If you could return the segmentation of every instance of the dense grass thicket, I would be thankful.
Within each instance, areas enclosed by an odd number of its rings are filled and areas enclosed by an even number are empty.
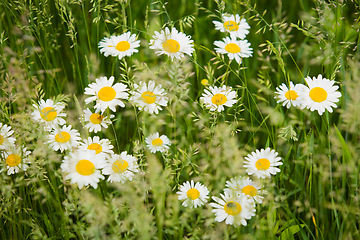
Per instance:
[[[0,127],[6,125],[11,127],[16,148],[20,148],[19,154],[29,168],[9,175],[9,147],[3,147],[4,132],[0,132],[0,239],[327,239],[360,239],[360,179],[358,162],[360,158],[360,67],[359,36],[360,6],[358,0],[341,1],[305,0],[292,1],[238,0],[182,0],[165,2],[161,0],[17,0],[0,0]],[[72,157],[76,147],[55,151],[49,140],[57,134],[46,130],[42,122],[33,118],[39,101],[48,99],[61,104],[67,125],[77,130],[82,139],[95,136],[110,140],[114,153],[119,154],[125,151],[136,159],[132,178],[122,182],[109,182],[109,175],[99,181],[96,188],[90,185],[80,188],[67,179],[63,163]],[[226,182],[233,178],[248,176],[245,165],[248,153],[267,148],[275,150],[281,159],[280,172],[265,179],[249,176],[264,189],[262,203],[256,203],[254,216],[246,220],[247,225],[234,226],[216,220],[211,203],[224,192]],[[320,74],[335,83],[341,96],[331,112],[327,110],[321,115],[316,111],[293,106],[288,108],[277,102],[276,88],[282,84],[306,84],[306,77],[316,77]],[[115,112],[107,108],[102,114],[112,122],[95,134],[85,127],[84,110],[88,108],[94,113],[94,103],[86,103],[85,89],[102,77],[113,77],[114,83],[122,83],[128,88],[129,98],[123,97],[124,107],[117,106]],[[245,39],[251,44],[252,56],[242,58],[241,64],[215,51],[215,43],[230,35],[215,29],[214,21],[221,21],[223,13],[238,14],[251,26]],[[174,28],[192,38],[194,51],[180,59],[156,54],[150,45],[155,31],[159,32],[167,27]],[[140,109],[130,99],[140,82],[151,82],[162,85],[168,103],[156,114]],[[99,42],[106,37],[122,34],[129,31],[141,41],[137,53],[121,58],[105,55],[99,51]],[[230,86],[237,94],[236,103],[220,112],[210,110],[201,99],[205,90],[215,86]],[[207,202],[195,208],[185,207],[177,192],[184,183],[191,180],[202,183],[209,191]],[[146,139],[156,132],[167,137],[171,143],[168,150],[154,153],[147,146]]]

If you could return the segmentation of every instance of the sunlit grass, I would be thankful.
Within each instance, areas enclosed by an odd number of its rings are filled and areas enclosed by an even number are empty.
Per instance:
[[[0,0],[0,122],[12,127],[17,144],[31,151],[29,169],[11,175],[7,174],[3,150],[1,150],[0,239],[283,239],[359,239],[359,185],[359,107],[360,101],[358,35],[359,6],[356,2],[328,1],[212,1],[100,1],[12,1]],[[82,138],[96,135],[110,140],[116,154],[126,151],[137,159],[140,171],[135,173],[132,181],[121,183],[100,180],[96,189],[89,187],[78,189],[77,185],[64,180],[64,174],[60,167],[69,150],[55,152],[49,145],[48,132],[44,130],[43,125],[32,118],[33,104],[50,98],[65,103],[66,123],[79,131]],[[267,192],[261,204],[256,204],[256,213],[244,226],[236,227],[217,221],[210,205],[212,196],[221,197],[227,180],[239,176],[247,176],[243,160],[250,152],[268,147],[276,151],[282,159],[281,172],[261,182]],[[141,110],[131,101],[124,100],[125,106],[103,112],[104,116],[115,115],[111,125],[96,134],[84,128],[85,122],[80,120],[84,109],[94,107],[85,103],[84,88],[102,76],[115,77],[115,83],[123,83],[132,91],[139,82],[155,81],[165,90],[168,102],[157,115]],[[319,75],[335,81],[342,95],[333,113],[326,111],[323,115],[295,107],[287,108],[276,102],[275,89],[283,83],[306,84],[305,78]],[[219,21],[225,12],[245,17],[251,28],[246,38],[253,49],[253,56],[242,60],[240,65],[215,51],[214,41],[220,41],[227,35],[216,30],[212,21]],[[194,39],[194,53],[180,60],[158,55],[148,46],[155,30],[159,32],[166,27],[174,27]],[[122,59],[101,54],[97,45],[103,38],[121,34],[128,31],[137,35],[140,42],[139,52]],[[211,111],[200,100],[206,88],[226,85],[237,93],[237,102],[220,113]],[[176,193],[185,181],[201,182],[210,191],[208,204],[192,209],[183,206]],[[169,151],[151,153],[146,146],[145,139],[156,132],[167,136],[171,142]]]

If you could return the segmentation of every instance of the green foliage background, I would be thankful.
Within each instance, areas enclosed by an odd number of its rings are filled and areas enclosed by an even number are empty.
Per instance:
[[[360,132],[359,27],[359,1],[322,1],[318,0],[276,1],[255,0],[243,1],[208,1],[186,0],[165,2],[152,0],[133,1],[127,0],[110,1],[42,0],[12,1],[0,0],[0,120],[13,127],[18,142],[32,150],[33,163],[27,172],[9,176],[1,171],[0,239],[359,239],[359,169],[358,165]],[[68,123],[80,130],[83,137],[88,135],[78,120],[84,106],[84,88],[100,76],[115,76],[116,81],[125,83],[132,87],[135,82],[157,79],[169,91],[170,105],[156,117],[137,110],[128,102],[125,109],[118,109],[113,126],[100,135],[113,141],[115,152],[127,151],[138,157],[142,172],[134,181],[123,184],[112,184],[102,181],[97,189],[78,189],[63,181],[59,167],[63,156],[48,148],[46,134],[30,117],[32,101],[58,96],[67,102]],[[188,180],[200,181],[208,186],[212,196],[218,196],[230,178],[245,174],[242,164],[243,158],[252,151],[268,147],[275,149],[283,159],[280,173],[266,183],[268,192],[264,204],[257,206],[256,216],[248,221],[248,226],[237,228],[216,222],[210,206],[194,209],[183,208],[177,198],[176,192],[180,184]],[[281,83],[304,83],[304,77],[320,74],[338,83],[342,96],[336,110],[320,116],[315,112],[295,108],[287,109],[276,103],[274,91]],[[251,27],[248,39],[254,51],[253,57],[244,60],[240,66],[213,52],[213,41],[222,39],[225,35],[214,29],[213,20],[218,20],[223,12],[244,15]],[[173,62],[166,57],[156,55],[148,46],[153,33],[165,26],[173,26],[191,36],[195,43],[195,52],[192,58]],[[197,103],[204,89],[200,82],[204,77],[213,85],[227,84],[237,90],[239,101],[235,106],[218,115],[214,115]],[[140,52],[124,60],[103,56],[98,49],[98,42],[105,36],[120,34],[126,31],[138,34],[141,41]],[[155,155],[145,151],[144,137],[157,131],[168,136],[173,141],[169,153]]]

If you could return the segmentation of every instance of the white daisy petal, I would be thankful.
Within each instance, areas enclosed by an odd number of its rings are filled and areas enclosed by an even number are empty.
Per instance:
[[[66,125],[59,129],[54,129],[48,136],[49,140],[48,142],[52,148],[56,151],[59,150],[62,152],[65,150],[72,150],[72,149],[77,147],[79,143],[79,140],[81,140],[79,132],[75,129],[71,129],[72,127],[71,125],[67,126]]]
[[[135,33],[131,35],[131,32],[127,32],[123,34],[118,36],[112,36],[108,38],[106,37],[102,39],[99,43],[100,53],[104,53],[105,57],[110,56],[119,57],[117,58],[121,59],[126,56],[130,56],[134,53],[137,53],[138,51],[136,48],[140,46],[140,40],[135,41],[136,37]]]
[[[244,18],[240,18],[239,14],[234,15],[230,15],[226,13],[222,15],[222,22],[217,21],[213,21],[216,30],[220,30],[222,32],[228,32],[232,38],[237,38],[244,39],[249,32],[250,27],[249,25]]]
[[[62,113],[62,111],[65,107],[65,103],[61,102],[54,103],[54,101],[48,98],[45,102],[42,98],[38,104],[32,104],[35,109],[31,114],[33,119],[39,122],[41,122],[45,124],[45,130],[50,131],[54,128],[58,127],[59,125],[63,125],[67,122],[62,117],[66,117],[67,113]]]
[[[270,151],[270,148],[265,149],[267,150],[262,149],[247,155],[247,157],[245,157],[244,166],[246,168],[246,172],[250,175],[254,175],[259,178],[262,178],[271,177],[271,174],[274,175],[278,172],[280,172],[280,169],[276,168],[276,166],[282,165],[281,158],[277,157],[275,157],[279,154],[273,150]]]
[[[85,128],[87,128],[89,132],[93,132],[96,133],[102,130],[102,128],[108,129],[108,124],[111,124],[111,120],[110,119],[114,117],[114,115],[106,116],[105,116],[98,112],[100,111],[91,112],[89,108],[86,109],[82,111],[84,112],[83,118],[81,119],[88,123],[85,124]]]
[[[224,189],[224,192],[228,192],[230,194],[238,194],[243,193],[250,198],[254,200],[258,203],[262,203],[262,200],[264,197],[260,195],[265,192],[261,189],[260,185],[253,181],[248,177],[244,177],[240,176],[238,177],[232,178],[228,181],[226,181],[226,187],[228,187]]]
[[[169,149],[171,143],[169,139],[166,135],[161,135],[160,137],[158,132],[155,133],[150,135],[145,139],[147,146],[152,153],[156,153],[158,151],[163,152]]]
[[[137,161],[136,157],[130,155],[125,151],[120,154],[120,155],[116,154],[112,154],[111,157],[107,158],[107,160],[105,166],[101,172],[105,175],[109,175],[108,181],[111,182],[119,182],[123,183],[128,180],[131,181],[134,175],[134,173],[139,172]]]
[[[14,146],[16,139],[13,137],[11,137],[14,132],[12,129],[11,131],[11,127],[6,125],[7,124],[2,125],[4,124],[0,123],[0,150],[5,150],[3,149],[14,147]]]
[[[205,89],[204,93],[200,99],[206,106],[206,108],[209,108],[211,112],[212,111],[216,111],[220,112],[224,110],[223,104],[224,105],[228,107],[230,107],[238,101],[235,99],[237,95],[235,91],[232,91],[232,88],[224,85],[223,86],[219,88],[215,86],[213,87],[209,87],[210,91],[209,91]]]
[[[194,50],[193,45],[193,41],[190,36],[188,36],[181,32],[179,32],[174,28],[170,31],[166,26],[165,31],[163,29],[160,33],[156,31],[152,37],[154,38],[150,40],[150,49],[154,49],[158,55],[166,54],[173,60],[174,57],[180,59],[186,54],[190,56]]]
[[[276,98],[278,98],[278,101],[276,102],[281,103],[282,101],[282,105],[287,107],[288,108],[293,105],[294,106],[300,106],[302,102],[300,97],[299,96],[300,93],[298,92],[302,91],[303,88],[306,88],[306,86],[302,84],[298,84],[294,85],[290,80],[290,88],[287,87],[284,83],[275,89],[278,91],[274,92],[277,94]]]
[[[252,56],[252,48],[250,48],[250,43],[246,40],[236,40],[236,38],[232,37],[233,38],[225,37],[227,38],[223,38],[223,42],[219,41],[214,41],[214,45],[219,47],[215,48],[215,49],[218,53],[223,54],[227,54],[230,60],[234,60],[234,57],[238,64],[241,64],[242,60],[242,58],[247,58]]]
[[[188,181],[184,183],[183,184],[179,189],[180,191],[177,192],[179,201],[180,200],[185,200],[182,205],[186,207],[192,208],[196,208],[203,205],[207,202],[209,197],[208,196],[209,192],[206,186],[205,186],[198,182],[194,185],[194,181],[192,179],[190,184]]]
[[[87,104],[93,101],[96,101],[94,108],[103,113],[109,107],[112,111],[116,111],[115,107],[118,105],[125,108],[125,104],[119,99],[127,99],[128,95],[127,91],[129,90],[126,85],[121,83],[116,83],[113,87],[112,85],[114,81],[114,77],[113,76],[109,78],[109,80],[105,77],[101,77],[94,83],[89,84],[85,90],[84,94],[89,95],[95,95],[84,100]]]
[[[307,108],[311,111],[317,110],[319,115],[322,115],[326,108],[330,112],[332,112],[332,107],[336,108],[337,106],[334,102],[338,102],[340,97],[341,97],[341,93],[337,91],[338,86],[334,85],[335,82],[325,78],[324,79],[320,73],[317,78],[314,76],[312,80],[310,77],[304,78],[310,88],[302,88],[299,93],[299,97],[302,102],[301,108]]]
[[[16,173],[17,173],[21,170],[26,171],[28,167],[28,163],[30,163],[30,161],[28,157],[31,153],[31,152],[26,150],[26,147],[25,147],[21,149],[15,146],[8,146],[2,151],[0,151],[0,155],[5,161],[7,173],[9,175]],[[0,172],[4,171],[6,169],[1,169]]]

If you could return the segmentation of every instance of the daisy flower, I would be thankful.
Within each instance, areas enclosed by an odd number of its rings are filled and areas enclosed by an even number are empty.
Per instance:
[[[95,83],[91,83],[85,90],[84,94],[89,95],[94,95],[84,100],[87,104],[93,101],[96,101],[94,108],[104,112],[108,107],[114,112],[116,111],[115,107],[118,105],[125,108],[125,104],[119,99],[127,99],[129,94],[125,91],[129,90],[126,85],[121,83],[117,83],[113,85],[114,79],[112,75],[109,80],[105,77],[100,77],[98,80],[97,78]]]
[[[80,142],[80,144],[79,149],[88,150],[94,150],[96,155],[98,154],[103,155],[109,154],[113,154],[113,146],[110,141],[109,139],[101,139],[101,141],[99,136],[94,136],[93,138],[89,137],[87,138],[89,139],[83,139],[83,142]]]
[[[283,106],[287,106],[285,107],[290,108],[291,105],[296,106],[300,106],[302,102],[301,101],[299,97],[299,92],[304,88],[306,88],[306,86],[302,84],[298,84],[294,85],[290,80],[290,88],[287,87],[284,83],[275,89],[278,91],[274,92],[278,95],[274,98],[276,98],[280,99],[276,102],[278,103],[283,102],[282,105]]]
[[[119,60],[124,57],[126,56],[130,56],[134,53],[136,53],[139,51],[136,48],[140,46],[140,40],[136,40],[136,34],[132,34],[132,36],[130,31],[118,36],[111,36],[110,38],[104,37],[99,43],[100,53],[104,53],[105,57],[110,56],[108,55],[114,56],[118,56]]]
[[[26,164],[30,163],[30,161],[28,157],[31,152],[26,150],[25,146],[22,150],[16,147],[11,147],[13,148],[8,148],[4,151],[3,152],[3,158],[5,161],[7,170],[7,174],[10,175],[16,173],[18,173],[20,169],[21,170],[26,171],[29,166]],[[4,170],[2,168],[1,172]]]
[[[33,119],[40,122],[45,123],[45,130],[50,131],[54,128],[58,127],[59,125],[63,125],[67,122],[61,117],[66,117],[67,113],[62,113],[62,111],[65,107],[65,103],[61,102],[54,103],[54,101],[48,98],[45,102],[42,98],[38,104],[33,104],[33,105],[35,109],[31,114]]]
[[[147,146],[151,152],[151,153],[155,153],[158,151],[163,152],[167,150],[171,144],[170,140],[169,139],[166,135],[161,135],[160,137],[158,132],[155,133],[150,135],[145,139]]]
[[[221,54],[227,54],[231,62],[235,57],[236,62],[241,65],[242,59],[243,58],[247,58],[252,56],[252,48],[250,48],[250,43],[246,40],[236,40],[236,38],[231,38],[227,37],[222,39],[224,40],[222,41],[215,41],[213,44],[219,48],[215,48],[216,52],[220,53]]]
[[[311,111],[317,110],[319,115],[322,115],[326,108],[331,114],[333,111],[332,107],[336,108],[337,106],[335,103],[339,101],[339,98],[343,95],[336,90],[339,88],[337,85],[334,85],[335,81],[330,81],[329,79],[323,78],[320,73],[317,78],[314,76],[312,80],[310,77],[305,78],[305,82],[306,81],[309,88],[303,88],[299,95],[302,102],[301,108],[307,108]]]
[[[79,132],[75,129],[70,129],[73,127],[70,125],[68,126],[64,126],[60,129],[56,129],[51,132],[49,136],[49,140],[48,142],[52,148],[56,151],[60,149],[61,153],[65,150],[71,149],[77,147],[81,138]]]
[[[169,98],[165,97],[166,93],[164,93],[164,89],[162,89],[162,85],[160,83],[159,85],[155,87],[155,82],[150,80],[147,86],[145,82],[140,81],[139,85],[135,84],[134,85],[134,91],[131,93],[132,95],[129,100],[133,102],[136,106],[137,105],[139,110],[143,110],[152,113],[158,114],[158,110],[162,110],[161,106],[167,106],[168,99]]]
[[[101,127],[105,128],[106,129],[108,128],[108,124],[111,124],[111,122],[110,118],[113,118],[114,116],[115,115],[105,116],[99,113],[99,111],[92,113],[88,107],[87,109],[83,110],[84,114],[83,119],[84,120],[89,123],[85,124],[85,128],[87,128],[89,132],[93,132],[97,133],[97,132],[101,131]]]
[[[226,186],[227,188],[223,191],[232,194],[238,194],[243,193],[247,196],[259,203],[262,203],[263,196],[259,195],[259,193],[263,193],[264,192],[260,190],[261,188],[257,183],[253,181],[248,177],[243,177],[238,177],[232,178],[228,181],[226,181]]]
[[[247,167],[246,172],[250,175],[254,175],[259,178],[262,178],[271,177],[271,175],[276,175],[276,173],[282,171],[276,166],[279,166],[283,164],[280,157],[277,157],[278,153],[274,150],[270,150],[270,148],[265,149],[257,150],[255,151],[257,152],[253,152],[245,157],[244,166],[246,169]]]
[[[133,155],[128,155],[126,151],[125,151],[120,154],[120,155],[116,154],[112,154],[111,158],[108,158],[105,166],[101,172],[105,175],[110,175],[108,179],[109,182],[119,182],[123,183],[127,180],[133,181],[132,180],[134,173],[139,171],[136,157],[132,156]]]
[[[235,15],[223,14],[222,15],[222,22],[217,21],[213,21],[216,30],[220,30],[222,32],[228,32],[232,38],[237,38],[244,39],[249,32],[250,27],[249,25],[243,17],[242,20],[238,14]]]
[[[11,131],[11,127],[6,125],[7,124],[2,125],[4,124],[0,123],[0,150],[2,150],[6,148],[11,147],[14,145],[16,139],[13,137],[10,136],[15,132],[12,129]]]
[[[191,182],[188,181],[184,183],[183,184],[179,189],[180,191],[177,192],[179,201],[180,200],[186,200],[181,204],[185,207],[196,208],[203,205],[208,201],[209,195],[208,197],[209,192],[206,186],[205,186],[198,182],[195,185],[193,180],[191,180]]]
[[[85,186],[91,185],[95,189],[97,188],[97,184],[100,180],[105,178],[101,173],[100,169],[101,169],[106,165],[103,155],[96,155],[94,151],[88,150],[78,149],[72,153],[71,151],[69,156],[65,156],[60,167],[61,167],[62,171],[64,174],[64,180],[70,180],[70,184],[77,184],[79,189]]]
[[[243,193],[236,195],[232,195],[225,191],[225,195],[219,194],[223,199],[213,196],[212,199],[218,203],[209,203],[214,208],[216,208],[211,211],[214,212],[216,216],[215,221],[221,222],[225,220],[225,223],[236,226],[236,227],[242,225],[246,226],[247,224],[246,220],[250,219],[251,217],[255,215],[255,204],[253,200],[249,198]]]
[[[186,54],[190,56],[194,50],[193,45],[193,40],[191,40],[191,37],[181,32],[178,32],[176,28],[172,28],[171,32],[166,26],[165,31],[161,29],[161,33],[156,31],[152,37],[154,38],[150,40],[150,49],[159,50],[155,52],[159,55],[164,54],[170,56],[172,61],[174,57],[180,60]]]
[[[237,96],[236,92],[231,90],[233,89],[224,85],[223,86],[219,88],[216,86],[212,87],[212,86],[209,87],[210,91],[206,89],[205,89],[203,94],[200,98],[200,99],[206,106],[206,108],[209,108],[211,112],[212,111],[216,111],[220,112],[224,110],[224,106],[231,107],[238,101],[235,99]]]

